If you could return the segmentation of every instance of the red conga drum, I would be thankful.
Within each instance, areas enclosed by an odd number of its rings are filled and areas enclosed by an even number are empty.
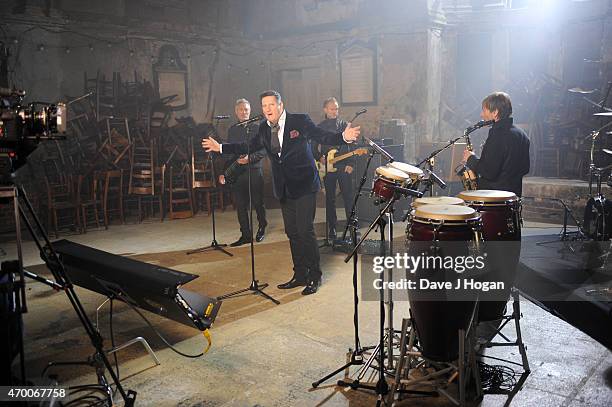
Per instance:
[[[481,295],[479,310],[479,320],[487,321],[501,318],[511,289],[515,281],[518,263],[520,256],[521,226],[521,201],[513,192],[497,190],[471,190],[459,193],[457,197],[463,199],[467,205],[478,211],[482,215],[483,229],[483,236],[487,244],[487,261],[489,269],[488,280],[504,282],[505,289],[500,292]]]
[[[423,356],[432,360],[446,362],[456,360],[458,356],[458,329],[467,329],[476,301],[477,293],[468,293],[459,300],[453,299],[456,295],[449,290],[438,289],[432,290],[421,287],[421,280],[438,283],[449,282],[454,288],[458,276],[455,270],[447,270],[437,267],[416,269],[413,273],[407,274],[407,279],[415,281],[417,286],[409,291],[410,309],[413,321],[422,349]],[[480,249],[482,223],[479,213],[470,207],[459,205],[421,205],[411,212],[406,232],[407,233],[406,250],[409,256],[416,257],[425,255],[435,257],[477,256]]]

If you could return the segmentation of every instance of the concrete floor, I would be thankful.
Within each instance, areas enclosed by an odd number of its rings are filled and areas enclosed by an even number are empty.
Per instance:
[[[375,404],[376,398],[369,392],[346,390],[333,386],[341,374],[313,390],[309,384],[345,363],[347,349],[353,345],[353,326],[352,267],[343,262],[343,255],[322,249],[323,284],[319,292],[213,329],[213,346],[207,355],[198,359],[185,359],[166,348],[156,352],[162,365],[151,368],[152,362],[146,355],[121,364],[124,387],[138,392],[137,405],[156,406],[363,406]],[[512,404],[518,406],[612,406],[612,353],[585,334],[527,301],[522,299],[522,328],[532,372]],[[211,219],[203,214],[191,219],[160,222],[154,221],[133,225],[113,225],[108,230],[92,231],[82,235],[62,236],[71,240],[117,254],[131,254],[182,250],[207,245],[211,242]],[[374,344],[377,338],[378,316],[378,302],[363,301],[360,305],[360,335],[362,345]],[[217,214],[217,241],[229,244],[238,237],[236,215],[231,211]],[[280,210],[270,210],[267,242],[285,240]],[[195,330],[194,337],[174,345],[183,352],[199,353],[204,343]],[[444,398],[413,398],[405,405],[428,406],[449,405]],[[25,246],[24,257],[26,265],[40,263],[35,246],[29,241]],[[558,227],[526,224],[525,234],[559,231]],[[408,303],[398,302],[395,308],[395,327],[408,313]],[[482,406],[504,405],[505,397],[486,395]],[[284,282],[290,274],[290,270],[282,270],[273,285]],[[499,354],[517,359],[517,352],[513,349],[503,349]],[[14,252],[14,245],[4,242],[0,246],[8,252],[8,259]],[[318,209],[317,220],[323,222],[324,210]],[[79,383],[92,381],[93,376],[78,379]],[[142,335],[148,337],[152,333],[144,326]],[[395,230],[403,233],[404,225],[398,225]],[[250,277],[245,269],[245,282]]]

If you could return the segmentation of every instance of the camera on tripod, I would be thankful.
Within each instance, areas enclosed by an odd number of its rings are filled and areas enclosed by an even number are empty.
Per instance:
[[[22,106],[22,101],[26,91],[7,88],[0,88],[0,156],[8,156],[11,164],[11,172],[15,171],[25,163],[27,156],[33,152],[41,141],[65,139],[67,120],[66,104],[61,103],[56,104],[40,102],[33,102]]]

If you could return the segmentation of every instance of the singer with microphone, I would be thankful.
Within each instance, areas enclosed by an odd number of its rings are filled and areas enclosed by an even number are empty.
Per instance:
[[[246,143],[236,144],[220,144],[212,138],[202,139],[202,147],[208,151],[214,151],[223,154],[244,154],[249,146],[251,151],[256,151],[264,147],[271,162],[274,194],[280,201],[285,230],[289,240],[293,264],[293,277],[285,283],[278,285],[279,289],[288,289],[305,285],[302,294],[307,295],[316,293],[321,283],[321,273],[318,247],[313,224],[316,207],[316,195],[321,186],[310,144],[311,140],[321,144],[336,145],[343,142],[352,143],[359,137],[360,127],[352,127],[349,123],[343,132],[331,132],[316,126],[307,114],[293,114],[286,111],[278,91],[270,90],[259,95],[265,119],[259,126],[258,132],[252,137],[248,147]]]
[[[466,149],[463,155],[463,162],[478,175],[478,189],[486,189],[510,191],[520,197],[522,193],[522,178],[529,172],[530,166],[529,150],[530,143],[525,131],[513,125],[512,106],[509,94],[502,92],[495,92],[486,97],[482,102],[481,118],[486,122],[482,126],[488,125],[487,121],[493,122],[479,159],[473,152]]]
[[[342,161],[332,162],[335,157],[341,156],[345,156],[353,150],[349,144],[343,143],[336,145],[332,145],[313,143],[312,145],[314,158],[319,162],[319,174],[324,184],[326,205],[326,222],[329,234],[328,239],[332,241],[336,239],[336,224],[337,220],[336,209],[336,186],[339,185],[342,196],[346,219],[350,217],[353,195],[353,179],[352,174],[354,167],[354,156],[349,156]],[[326,98],[323,104],[323,110],[325,119],[318,124],[319,127],[333,132],[343,132],[347,125],[347,122],[339,118],[339,104],[335,97]]]
[[[241,235],[239,239],[230,244],[231,248],[252,242],[249,217],[249,175],[247,171],[247,165],[250,159],[252,205],[256,212],[259,227],[255,239],[259,243],[264,239],[267,224],[263,193],[264,188],[263,173],[263,160],[266,151],[262,148],[257,151],[251,151],[250,156],[233,154],[226,160],[223,173],[219,177],[219,184],[229,183],[233,194]],[[244,143],[248,140],[246,135],[248,126],[250,134],[256,134],[258,127],[256,121],[241,126],[233,125],[228,129],[228,143]],[[242,98],[235,101],[234,112],[239,123],[250,119],[251,109],[249,100]],[[217,116],[214,118],[229,118],[229,116]]]

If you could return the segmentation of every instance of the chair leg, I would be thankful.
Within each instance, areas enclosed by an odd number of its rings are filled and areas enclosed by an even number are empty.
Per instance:
[[[87,229],[87,220],[86,215],[87,217],[85,205],[81,205],[81,211],[82,215],[81,216],[81,220],[80,225],[81,233],[86,233]]]
[[[57,210],[55,209],[53,209],[53,220],[54,230],[56,238],[59,238],[58,229],[58,225]]]
[[[100,227],[99,217],[97,203],[94,203],[94,214],[97,228],[99,229]]]

